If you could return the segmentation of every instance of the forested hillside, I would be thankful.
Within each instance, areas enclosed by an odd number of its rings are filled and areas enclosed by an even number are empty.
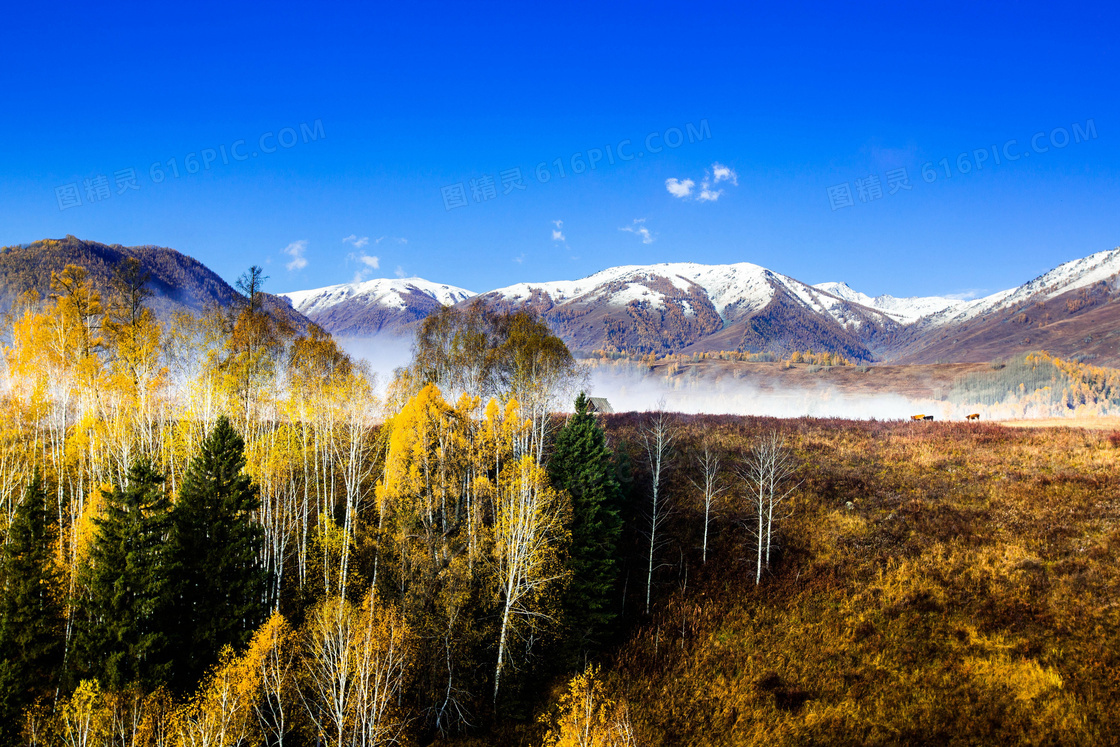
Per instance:
[[[147,288],[152,292],[147,303],[159,319],[167,321],[176,310],[200,314],[210,306],[227,306],[235,301],[237,290],[200,262],[175,250],[156,246],[125,247],[118,245],[107,245],[68,236],[60,240],[44,240],[25,245],[0,248],[0,312],[6,312],[16,305],[22,295],[33,291],[43,300],[52,292],[51,276],[69,264],[84,267],[92,286],[104,295],[108,293],[120,267],[129,258],[139,261],[140,270],[148,276]],[[262,303],[273,313],[298,329],[306,328],[307,321],[283,298],[262,293]]]

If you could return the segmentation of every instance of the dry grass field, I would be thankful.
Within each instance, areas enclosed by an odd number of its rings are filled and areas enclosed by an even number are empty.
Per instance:
[[[655,745],[1117,744],[1120,733],[1120,479],[1120,443],[1097,427],[1009,428],[994,424],[923,424],[698,416],[682,418],[670,495],[675,504],[670,543],[660,549],[660,606],[647,620],[627,606],[632,632],[605,660],[603,676],[611,695],[626,702],[644,743]],[[775,428],[785,434],[801,465],[792,513],[781,525],[781,552],[759,586],[753,585],[751,524],[742,481],[731,468],[725,476],[731,491],[713,528],[716,548],[705,565],[696,554],[702,522],[690,458],[705,437],[721,447],[730,468],[760,434]],[[609,417],[610,438],[639,464],[640,415]],[[635,473],[633,516],[639,517],[646,484],[640,469]]]

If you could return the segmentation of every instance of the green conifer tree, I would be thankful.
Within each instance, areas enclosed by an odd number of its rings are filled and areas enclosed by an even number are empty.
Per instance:
[[[621,496],[611,450],[607,447],[605,436],[594,415],[588,411],[588,399],[582,392],[575,402],[576,412],[558,433],[549,467],[550,478],[554,487],[568,491],[572,502],[571,544],[568,565],[572,577],[563,601],[570,662],[597,646],[616,614],[612,598],[617,572],[614,555],[621,528],[619,513]]]
[[[21,728],[22,713],[36,698],[48,695],[53,688],[63,658],[63,611],[61,599],[61,575],[53,555],[57,547],[57,529],[47,508],[46,493],[37,466],[21,503],[16,509],[9,530],[8,541],[0,550],[0,736],[0,745],[17,744]]]
[[[106,493],[104,515],[95,520],[96,533],[87,562],[79,572],[83,578],[84,596],[79,599],[75,638],[75,668],[79,678],[95,677],[106,689],[119,690],[132,683],[149,690],[168,681],[171,665],[171,642],[168,631],[172,616],[169,608],[166,542],[169,530],[169,501],[163,489],[164,477],[156,472],[150,462],[140,460],[130,468],[125,486]]]
[[[187,468],[172,518],[170,552],[175,583],[175,608],[179,620],[174,685],[183,692],[192,689],[208,668],[214,664],[223,645],[239,648],[248,644],[254,630],[263,622],[268,612],[268,575],[262,563],[264,536],[262,527],[252,521],[252,513],[260,507],[259,491],[245,472],[244,442],[224,416],[220,418]]]

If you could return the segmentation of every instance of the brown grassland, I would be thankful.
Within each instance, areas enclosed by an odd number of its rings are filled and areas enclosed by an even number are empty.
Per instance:
[[[651,745],[844,744],[1104,744],[1120,742],[1120,571],[1120,440],[1102,432],[1077,428],[1012,429],[993,424],[866,422],[696,416],[681,420],[675,483],[675,546],[663,551],[661,608],[605,659],[602,675],[613,698],[628,702],[636,732]],[[781,526],[782,553],[757,588],[749,561],[753,539],[738,520],[746,515],[741,496],[728,499],[716,524],[716,550],[702,568],[695,550],[702,514],[685,474],[693,469],[685,456],[707,435],[732,454],[772,427],[784,432],[802,464],[792,514]],[[637,443],[638,414],[609,416],[605,427],[617,448]]]

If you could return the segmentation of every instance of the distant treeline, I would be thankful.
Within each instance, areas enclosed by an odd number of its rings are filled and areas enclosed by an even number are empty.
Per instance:
[[[1012,405],[1026,409],[1048,410],[1057,414],[1065,412],[1088,415],[1105,414],[1120,406],[1120,370],[1095,366],[1086,363],[1059,359],[1044,352],[1034,352],[1018,356],[1006,362],[996,361],[989,366],[990,370],[971,374],[958,378],[949,394],[950,400],[958,404],[991,406]]]

